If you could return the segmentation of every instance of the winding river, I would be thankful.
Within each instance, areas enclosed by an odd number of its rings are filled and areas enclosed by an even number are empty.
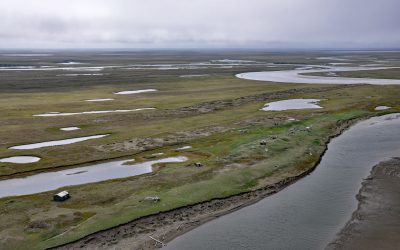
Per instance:
[[[386,69],[397,69],[400,67],[347,67],[327,66],[309,65],[309,66],[292,70],[273,71],[253,72],[237,74],[236,77],[251,80],[266,81],[286,83],[298,83],[321,84],[362,84],[385,85],[396,85],[400,84],[400,80],[392,79],[384,79],[362,78],[334,77],[319,76],[305,75],[303,74],[316,73],[343,72],[356,71],[381,70]]]
[[[188,249],[194,250],[227,249],[323,249],[335,236],[350,218],[357,205],[356,196],[361,186],[362,179],[368,176],[370,171],[374,165],[391,157],[400,156],[400,114],[393,114],[385,116],[376,117],[360,122],[329,143],[328,148],[320,163],[314,172],[283,190],[252,205],[209,222],[177,238],[168,244],[165,249],[181,250]]]

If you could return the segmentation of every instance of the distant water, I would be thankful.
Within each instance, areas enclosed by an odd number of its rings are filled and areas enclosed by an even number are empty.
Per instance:
[[[63,127],[65,128],[60,128],[61,131],[69,131],[80,130],[80,128],[78,127]]]
[[[361,187],[362,179],[368,176],[370,171],[374,165],[391,157],[400,156],[400,114],[394,114],[366,120],[357,124],[337,138],[332,140],[321,162],[313,173],[274,195],[270,196],[255,204],[209,222],[181,236],[169,243],[165,249],[182,250],[218,250],[267,249],[280,250],[297,249],[306,250],[323,249],[335,236],[351,217],[352,212],[356,210],[357,202],[355,197]]]
[[[41,117],[47,117],[66,116],[82,115],[93,114],[97,114],[116,113],[120,113],[133,112],[147,110],[153,110],[156,108],[137,108],[137,109],[117,110],[105,110],[77,112],[71,112],[65,113],[53,112],[41,114],[32,115],[34,116]]]
[[[89,140],[102,138],[107,136],[110,134],[106,134],[102,135],[97,135],[82,137],[59,140],[42,142],[38,143],[29,144],[21,145],[10,147],[10,149],[24,150],[41,148],[54,146],[58,146],[71,144],[75,143]]]
[[[40,161],[41,158],[33,156],[16,156],[12,157],[4,158],[0,159],[0,162],[7,163],[25,164],[32,163]]]
[[[265,104],[265,106],[260,110],[267,111],[279,111],[287,110],[308,109],[318,109],[322,108],[322,107],[316,104],[321,100],[319,99],[290,99],[286,100],[283,100],[269,103]]]
[[[154,92],[158,90],[155,89],[144,89],[142,90],[125,91],[122,91],[114,93],[114,94],[121,95],[137,94],[141,93]]]
[[[303,75],[309,73],[318,73],[337,72],[354,71],[377,70],[396,68],[397,67],[339,67],[327,66],[309,65],[309,66],[292,70],[273,71],[255,72],[243,73],[235,75],[239,78],[251,80],[266,81],[287,83],[332,84],[362,84],[385,85],[395,84],[396,85],[400,84],[400,80],[388,79],[357,78],[339,77],[329,77],[321,76]]]
[[[92,99],[86,100],[84,101],[91,102],[100,102],[111,101],[115,99],[109,98],[103,98],[101,99]]]

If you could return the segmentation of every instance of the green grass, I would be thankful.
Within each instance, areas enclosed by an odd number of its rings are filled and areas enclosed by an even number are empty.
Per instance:
[[[361,78],[366,78],[387,79],[400,79],[400,71],[399,67],[394,69],[374,70],[351,71],[347,72],[338,72],[332,71],[338,74],[336,75],[342,77]],[[328,73],[308,73],[304,75],[326,76],[330,76],[326,74]]]
[[[0,176],[35,170],[51,170],[61,166],[74,167],[94,161],[123,157],[128,159],[135,158],[137,162],[145,161],[146,157],[154,153],[163,152],[165,157],[183,155],[189,158],[188,163],[160,164],[152,174],[63,188],[70,191],[72,198],[62,204],[50,201],[54,191],[19,197],[0,198],[1,221],[0,228],[0,249],[25,249],[28,244],[31,249],[40,249],[61,244],[110,227],[147,215],[214,198],[228,196],[255,189],[301,173],[311,168],[318,160],[328,139],[342,122],[385,113],[373,110],[378,105],[392,106],[391,112],[400,111],[400,86],[382,86],[362,85],[349,87],[341,86],[269,83],[236,79],[233,70],[218,73],[206,71],[192,72],[167,72],[152,76],[149,72],[124,72],[116,70],[110,72],[112,76],[100,79],[98,83],[92,79],[78,80],[70,85],[64,80],[57,80],[47,72],[35,76],[29,73],[14,76],[10,73],[0,72],[6,80],[0,85],[0,89],[8,90],[0,92],[0,143],[0,158],[17,155],[36,155],[43,158],[39,163],[21,165],[0,163]],[[144,151],[130,148],[115,150],[110,147],[115,144],[123,144],[138,138],[163,138],[180,135],[182,131],[189,133],[200,132],[204,133],[176,143]],[[265,112],[259,110],[266,102],[292,98],[320,98],[323,109],[274,112]],[[21,144],[83,136],[110,133],[106,138],[63,146],[23,151],[9,150],[10,146]],[[212,101],[231,101],[238,98],[293,89],[299,90],[271,98],[250,100],[236,105],[230,105],[208,112],[177,112],[184,107],[192,107]],[[31,115],[50,111],[75,112],[94,110],[126,109],[157,106],[157,110],[134,113],[53,117],[34,117]],[[138,95],[118,96],[111,94],[116,91],[145,88],[157,88],[158,92]],[[304,63],[304,55],[291,56],[287,59],[270,55],[277,60]],[[194,78],[178,78],[178,74],[210,73],[210,77]],[[150,195],[161,196],[161,203],[142,203],[143,198]],[[87,103],[82,100],[95,98],[114,98],[115,101],[100,103]],[[81,130],[66,132],[59,131],[59,127],[80,126]],[[174,150],[182,145],[192,145],[193,149],[179,153]],[[201,168],[194,167],[193,163],[200,161],[205,165]],[[314,89],[313,93],[300,92],[302,88]],[[268,139],[266,147],[259,144],[262,139]],[[297,118],[297,122],[288,122],[289,117]],[[252,54],[253,58],[267,58]],[[43,84],[37,83],[37,79],[43,79]],[[108,150],[99,150],[106,145]],[[396,75],[385,71],[382,76],[387,74]],[[247,71],[260,69],[255,67]]]
[[[7,241],[7,246],[18,249],[28,242],[38,249],[62,243],[105,228],[110,227],[146,215],[213,198],[227,196],[250,190],[257,187],[267,178],[278,180],[281,173],[297,174],[311,167],[318,160],[318,156],[322,151],[325,145],[315,145],[314,141],[318,139],[323,141],[335,130],[337,121],[352,119],[370,114],[364,111],[354,111],[315,116],[302,121],[276,126],[249,126],[244,134],[237,131],[220,133],[204,138],[192,144],[194,148],[191,153],[189,162],[197,161],[196,156],[205,164],[204,168],[187,167],[188,163],[174,164],[169,164],[159,170],[157,175],[152,175],[108,181],[87,185],[68,187],[73,198],[63,203],[53,203],[50,199],[53,192],[49,192],[22,197],[1,199],[1,206],[4,212],[2,217],[9,223],[1,225],[2,232],[8,234],[12,230],[19,231],[19,236],[23,235],[24,241]],[[155,204],[139,201],[148,195],[159,195],[163,201]],[[259,140],[273,134],[276,138],[267,144],[268,152],[263,151],[264,147],[259,145]],[[289,129],[294,127],[300,129],[295,135],[288,135]],[[234,163],[239,163],[240,167],[229,169]],[[314,126],[310,131],[303,130],[308,125]],[[35,229],[35,225],[46,225]],[[200,154],[209,156],[207,158],[201,157]],[[311,149],[313,156],[307,154]],[[252,162],[253,158],[257,158],[257,162]],[[61,237],[53,237],[62,233]],[[82,213],[76,216],[76,212]]]

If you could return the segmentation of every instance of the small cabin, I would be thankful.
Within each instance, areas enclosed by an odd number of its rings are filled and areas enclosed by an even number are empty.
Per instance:
[[[203,167],[203,164],[199,162],[197,162],[193,164],[196,166],[194,167],[199,167],[197,168],[202,167]]]
[[[148,196],[147,198],[146,196],[144,200],[148,201],[157,202],[161,201],[160,197],[156,196]]]
[[[53,198],[54,201],[58,201],[59,202],[64,201],[70,198],[70,194],[66,191],[63,191],[59,193],[54,195]]]

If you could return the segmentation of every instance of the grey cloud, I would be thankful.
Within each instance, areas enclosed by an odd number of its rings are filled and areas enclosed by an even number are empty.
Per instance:
[[[309,48],[336,47],[400,47],[400,15],[397,14],[400,4],[399,0],[226,0],[112,0],[43,0],[39,1],[21,0],[0,1],[0,48],[20,47],[25,48],[40,48],[127,47],[267,47],[304,47]]]

